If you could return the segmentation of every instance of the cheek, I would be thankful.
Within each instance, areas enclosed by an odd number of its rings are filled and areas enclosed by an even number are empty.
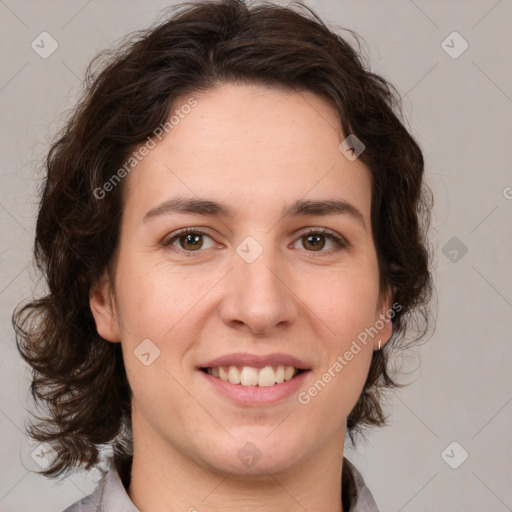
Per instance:
[[[145,346],[144,353],[150,351],[150,357],[154,357],[152,353],[159,355],[150,366],[176,375],[181,374],[188,353],[200,337],[200,332],[203,327],[200,316],[204,314],[208,293],[219,277],[211,272],[191,277],[190,272],[178,271],[168,265],[156,265],[147,261],[134,259],[118,265],[120,279],[117,288],[119,321],[121,325],[123,350],[127,370],[133,369],[136,376],[142,362],[136,358]],[[150,372],[146,375],[151,379]],[[172,382],[172,377],[167,375]]]
[[[367,377],[373,353],[373,339],[369,332],[375,322],[375,314],[378,297],[378,290],[371,281],[357,281],[357,286],[348,278],[334,287],[331,282],[329,294],[318,293],[311,297],[309,305],[320,320],[317,324],[322,333],[318,335],[318,343],[326,353],[314,382],[300,398],[300,403],[309,404],[312,417],[323,418],[333,431],[344,422],[357,402]]]
[[[191,309],[197,300],[196,296],[201,293],[200,284],[197,280],[185,280],[183,274],[171,269],[143,260],[132,259],[119,265],[119,282],[118,291],[120,320],[124,322],[129,331],[128,336],[135,339],[149,337],[161,340]]]
[[[349,341],[375,322],[375,316],[377,308],[379,294],[377,276],[369,269],[356,272],[352,269],[344,269],[339,272],[335,272],[316,277],[312,279],[301,278],[298,295],[315,315],[322,321],[336,343],[341,343],[343,349],[343,343]]]
[[[307,306],[318,320],[317,324],[318,342],[325,351],[326,357],[322,362],[320,387],[324,384],[330,388],[329,398],[325,397],[327,404],[342,402],[348,407],[347,413],[356,402],[367,376],[373,352],[373,336],[377,335],[375,330],[376,312],[378,301],[378,283],[369,269],[366,273],[344,272],[325,281],[325,288],[319,286],[314,288],[315,292],[308,295]]]
[[[195,294],[184,293],[183,287],[187,284],[179,274],[136,259],[120,263],[118,267],[120,279],[117,287],[119,320],[123,327],[122,342],[123,358],[130,386],[138,408],[144,416],[157,418],[165,396],[165,407],[174,414],[187,415],[192,407],[187,401],[187,395],[180,383],[184,382],[181,365],[184,356],[191,345],[191,340],[196,336],[191,328],[190,312],[198,299]]]

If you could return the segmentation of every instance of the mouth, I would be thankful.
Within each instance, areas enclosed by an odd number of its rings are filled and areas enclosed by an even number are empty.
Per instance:
[[[291,380],[308,370],[300,369],[293,366],[283,366],[285,365],[258,367],[229,365],[230,366],[221,366],[198,368],[200,370],[217,379],[236,385],[247,387],[270,387],[278,385]]]

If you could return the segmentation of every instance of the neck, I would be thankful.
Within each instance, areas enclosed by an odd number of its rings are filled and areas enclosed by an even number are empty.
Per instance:
[[[128,493],[135,506],[142,512],[170,512],[174,511],[201,512],[224,512],[246,510],[261,512],[284,510],[291,512],[303,512],[307,510],[321,510],[325,512],[343,512],[341,496],[344,431],[338,434],[328,443],[319,444],[312,455],[302,458],[294,465],[278,472],[242,473],[230,473],[208,466],[202,461],[196,461],[157,435],[139,437],[134,424],[133,436],[134,450],[130,482]]]

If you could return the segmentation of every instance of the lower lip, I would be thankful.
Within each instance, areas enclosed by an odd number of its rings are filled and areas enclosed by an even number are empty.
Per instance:
[[[270,386],[265,387],[253,386],[245,386],[238,384],[233,384],[228,381],[224,381],[205,372],[198,370],[217,391],[240,405],[249,406],[268,405],[279,401],[291,395],[299,389],[310,373],[309,370],[303,372],[288,381]]]

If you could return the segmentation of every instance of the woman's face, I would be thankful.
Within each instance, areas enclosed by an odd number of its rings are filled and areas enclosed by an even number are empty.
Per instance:
[[[369,171],[359,159],[347,158],[338,147],[343,140],[336,111],[321,98],[309,92],[295,93],[260,86],[225,84],[210,92],[193,95],[198,103],[192,108],[182,108],[187,98],[172,107],[182,113],[177,124],[135,167],[126,178],[119,250],[115,267],[115,298],[110,309],[103,286],[90,296],[98,331],[107,341],[120,342],[131,390],[135,454],[144,446],[146,456],[193,461],[208,469],[253,475],[287,470],[332,453],[341,454],[345,433],[345,423],[363,388],[374,349],[389,340],[392,325],[387,321],[378,335],[368,336],[366,345],[357,336],[379,323],[391,303],[379,300],[379,275],[370,222],[371,182]],[[227,383],[201,370],[212,360],[225,356],[224,365],[241,366],[244,382],[251,383],[263,366],[291,365],[283,356],[294,356],[307,371],[281,384],[255,386]],[[175,199],[216,202],[223,208],[204,207],[198,211],[176,211],[169,202]],[[340,201],[339,208],[322,212],[319,207],[299,207],[308,202]],[[260,383],[283,379],[281,369],[262,371]],[[249,359],[275,354],[275,360]],[[183,228],[190,228],[193,233],[177,236]],[[248,360],[236,360],[234,355],[248,354]],[[326,229],[328,234],[310,233],[316,229]]]

